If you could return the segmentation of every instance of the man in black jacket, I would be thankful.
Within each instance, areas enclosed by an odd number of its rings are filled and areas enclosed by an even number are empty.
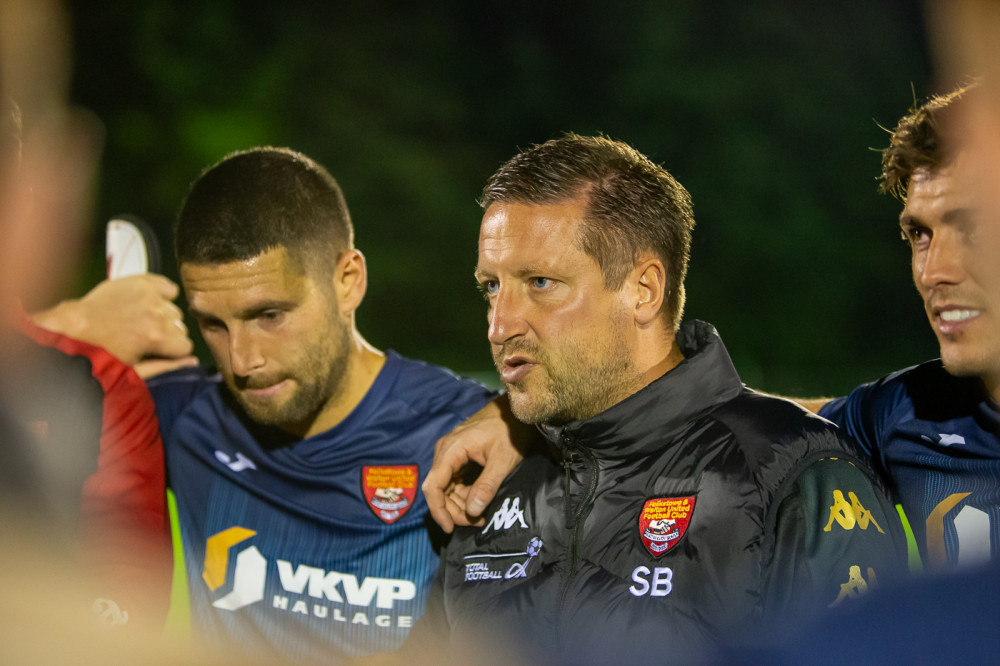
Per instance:
[[[438,584],[409,647],[446,645],[466,658],[476,649],[478,660],[600,661],[642,654],[657,661],[700,655],[709,646],[771,623],[841,605],[901,572],[903,543],[891,505],[869,467],[835,428],[789,402],[757,394],[743,386],[716,331],[701,321],[680,324],[693,218],[689,194],[665,170],[625,144],[600,137],[566,136],[526,150],[503,165],[484,188],[477,279],[489,306],[489,341],[515,417],[540,426],[549,450],[526,458],[504,483],[486,512],[486,526],[459,527],[442,561]]]

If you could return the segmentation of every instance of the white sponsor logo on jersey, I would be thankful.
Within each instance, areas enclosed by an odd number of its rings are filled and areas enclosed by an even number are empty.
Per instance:
[[[411,600],[416,596],[416,585],[410,580],[368,576],[360,579],[353,574],[327,570],[302,564],[294,565],[288,560],[276,559],[276,566],[282,594],[275,594],[271,602],[272,608],[288,612],[352,623],[382,627],[411,627],[412,616],[391,614],[396,602]],[[232,612],[265,599],[268,562],[255,545],[238,551],[231,590],[211,604],[217,608]],[[210,537],[207,545],[205,570],[202,575],[211,590],[224,586],[229,548],[256,534],[244,528],[234,527]],[[349,606],[368,608],[386,611],[369,617],[365,611],[349,610]],[[332,607],[324,602],[340,604]]]
[[[248,469],[256,469],[255,463],[241,453],[237,452],[234,458],[221,451],[215,450],[215,457],[233,471],[238,472]]]
[[[113,627],[127,624],[129,616],[127,612],[121,609],[115,601],[103,598],[97,598],[93,602],[91,607],[92,611],[98,618],[99,623],[107,627]]]

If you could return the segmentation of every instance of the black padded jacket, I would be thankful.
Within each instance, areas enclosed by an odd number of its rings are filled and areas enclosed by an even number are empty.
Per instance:
[[[691,659],[724,642],[841,605],[905,570],[905,538],[883,487],[858,449],[835,426],[789,402],[744,388],[716,331],[706,323],[685,323],[676,337],[686,360],[639,392],[593,418],[543,430],[552,450],[526,458],[504,483],[486,513],[486,527],[459,528],[445,552],[425,616],[415,627],[408,648],[424,656],[451,649],[451,657],[476,661],[593,663],[634,659],[666,661]]]

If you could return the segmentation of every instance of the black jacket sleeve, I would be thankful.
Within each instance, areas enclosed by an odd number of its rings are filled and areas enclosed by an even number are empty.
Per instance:
[[[848,459],[828,457],[811,463],[798,475],[778,500],[768,519],[773,537],[773,552],[764,565],[764,615],[770,618],[803,618],[846,604],[876,589],[879,585],[906,575],[905,537],[898,517],[885,493],[872,481],[868,474]]]

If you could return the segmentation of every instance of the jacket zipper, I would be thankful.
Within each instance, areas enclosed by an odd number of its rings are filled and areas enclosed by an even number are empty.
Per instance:
[[[561,437],[562,451],[563,455],[562,464],[565,473],[566,527],[569,532],[569,553],[567,570],[564,576],[557,612],[557,626],[561,625],[562,614],[571,583],[577,572],[579,561],[580,540],[582,536],[584,523],[592,507],[598,483],[596,455],[585,447],[577,447],[570,436],[564,433]],[[579,452],[589,473],[586,492],[573,512],[570,503],[571,470],[573,465],[573,451]]]

